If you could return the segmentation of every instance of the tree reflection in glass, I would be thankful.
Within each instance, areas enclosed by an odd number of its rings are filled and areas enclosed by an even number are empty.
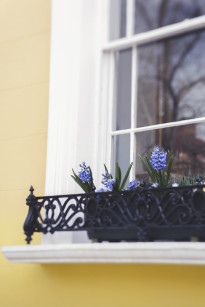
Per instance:
[[[179,36],[175,38],[168,39],[155,43],[139,47],[138,82],[138,93],[137,126],[147,126],[147,125],[164,123],[205,116],[205,58],[204,54],[205,44],[205,32],[200,31],[191,34]]]
[[[152,30],[164,26],[176,23],[188,19],[194,18],[205,14],[204,0],[135,0],[135,34],[142,32]]]
[[[136,133],[137,151],[137,155],[139,154],[143,155],[146,153],[148,154],[152,152],[153,148],[160,144],[156,141],[159,134],[162,136],[162,144],[163,148],[175,154],[175,161],[172,168],[174,176],[192,175],[196,176],[199,172],[202,176],[205,172],[205,123],[197,123],[199,124],[184,125],[176,127],[162,129],[150,131]],[[138,180],[144,177],[144,171],[138,158],[137,160],[136,167],[136,176]],[[170,135],[169,139],[165,136]]]

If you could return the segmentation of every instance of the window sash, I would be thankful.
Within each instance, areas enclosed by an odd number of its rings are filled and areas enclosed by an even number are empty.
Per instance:
[[[205,117],[178,121],[141,127],[137,127],[137,109],[138,75],[137,71],[138,57],[138,51],[137,47],[141,45],[153,42],[181,34],[185,34],[194,31],[205,28],[205,15],[166,26],[138,34],[134,35],[134,0],[127,0],[127,5],[126,12],[127,16],[126,33],[126,37],[107,42],[103,47],[103,52],[104,56],[108,57],[110,61],[109,74],[109,88],[108,111],[109,121],[108,119],[107,134],[107,144],[106,157],[107,164],[114,173],[115,158],[116,156],[116,140],[115,136],[129,134],[130,138],[130,163],[133,162],[132,170],[130,173],[130,181],[135,179],[136,146],[136,133],[147,131],[198,123],[205,122]],[[115,130],[116,114],[116,103],[114,95],[115,83],[115,52],[127,49],[132,48],[131,84],[131,125],[130,129]]]
[[[121,130],[110,131],[110,135],[112,136],[121,135],[125,134],[142,132],[147,131],[160,129],[174,127],[186,125],[192,124],[201,123],[205,122],[205,117],[200,117],[202,118],[197,118],[185,120],[178,121],[174,122],[170,122],[166,123],[153,125],[127,129]]]
[[[201,29],[205,27],[205,15],[203,16],[197,17],[189,20],[185,20],[181,22],[166,26],[156,29],[145,32],[131,36],[128,36],[124,38],[118,39],[111,41],[104,45],[103,50],[103,52],[116,51],[122,50],[152,42],[178,35],[184,33],[184,34],[193,31]]]

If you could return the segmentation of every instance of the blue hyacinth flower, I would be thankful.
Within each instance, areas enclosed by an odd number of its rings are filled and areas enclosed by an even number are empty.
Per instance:
[[[167,166],[166,161],[167,152],[161,151],[160,153],[159,147],[156,147],[152,153],[150,162],[152,166],[155,170],[162,170]]]
[[[138,186],[139,188],[140,182],[138,181],[134,180],[130,182],[126,190],[133,190],[137,189]]]
[[[113,189],[113,185],[117,182],[115,181],[117,180],[113,179],[112,174],[111,174],[107,171],[106,170],[105,174],[102,174],[103,178],[102,183],[105,187],[107,190],[108,191],[112,191]]]
[[[86,166],[84,161],[82,164],[80,164],[81,169],[78,174],[78,175],[80,179],[83,183],[87,182],[89,183],[91,179],[90,169],[89,166]]]

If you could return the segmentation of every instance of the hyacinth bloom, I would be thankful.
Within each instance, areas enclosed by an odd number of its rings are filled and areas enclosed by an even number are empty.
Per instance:
[[[137,189],[138,186],[139,188],[140,182],[138,181],[134,180],[130,182],[126,190],[133,190]]]
[[[168,186],[170,181],[170,176],[173,163],[174,159],[174,155],[173,154],[171,155],[169,151],[161,151],[160,152],[159,147],[155,147],[150,157],[146,154],[145,153],[145,158],[144,160],[140,154],[139,157],[144,168],[151,180],[155,187],[156,184],[161,186],[162,187]]]
[[[113,174],[110,174],[105,164],[104,165],[105,170],[105,174],[102,174],[103,178],[101,183],[105,186],[100,189],[96,191],[99,192],[107,192],[118,191],[123,190],[129,175],[133,163],[131,163],[125,175],[123,180],[121,182],[121,170],[117,162],[116,163],[116,178],[114,179],[112,175]],[[73,169],[72,168],[73,175],[71,175],[71,176],[80,187],[87,193],[94,192],[96,189],[93,181],[93,177],[92,172],[90,166],[86,166],[85,162],[83,162],[80,166],[81,170],[80,170],[77,175]]]
[[[101,188],[96,191],[97,192],[105,192],[109,191],[105,188]]]
[[[160,152],[159,147],[156,147],[152,153],[150,162],[152,166],[155,170],[162,170],[167,166],[166,161],[167,152],[161,151]]]
[[[90,170],[89,166],[86,166],[84,161],[81,165],[80,163],[81,170],[78,174],[78,175],[80,179],[83,183],[88,182],[90,182],[91,178]]]
[[[116,182],[116,181],[108,171],[106,171],[105,174],[102,174],[103,178],[102,183],[105,187],[107,191],[111,191],[113,190],[113,186]]]

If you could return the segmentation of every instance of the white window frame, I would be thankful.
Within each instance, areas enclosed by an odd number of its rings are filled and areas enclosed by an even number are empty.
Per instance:
[[[130,173],[130,181],[135,179],[136,163],[136,133],[159,129],[168,128],[191,124],[201,123],[205,123],[205,117],[191,119],[152,125],[141,127],[137,127],[137,86],[138,78],[137,74],[138,56],[138,47],[148,43],[156,42],[163,39],[173,37],[180,34],[185,34],[195,30],[205,29],[205,15],[173,24],[152,30],[134,35],[133,30],[134,32],[134,0],[127,0],[127,11],[126,9],[127,16],[126,37],[108,42],[103,48],[103,52],[108,54],[111,63],[110,68],[110,97],[109,101],[110,105],[110,109],[109,134],[107,146],[108,158],[107,163],[114,173],[115,157],[115,136],[124,135],[130,135],[130,163],[133,162],[133,167]],[[115,75],[116,68],[115,65],[115,52],[124,50],[129,48],[132,49],[131,84],[131,126],[129,129],[115,130],[116,122],[116,116],[115,114],[116,110],[114,93]]]
[[[76,171],[82,161],[86,161],[92,168],[96,184],[99,185],[100,181],[98,174],[103,173],[99,166],[104,164],[98,161],[105,161],[105,149],[106,140],[105,136],[107,116],[106,109],[96,102],[100,100],[100,95],[104,96],[104,84],[102,87],[101,78],[107,80],[107,71],[100,68],[104,65],[108,68],[106,55],[102,60],[102,47],[108,39],[109,19],[109,0],[91,0],[87,1],[81,0],[72,1],[62,0],[52,0],[52,8],[50,78],[48,141],[47,156],[46,185],[45,192],[46,195],[59,194],[69,194],[76,193],[81,191],[71,177],[73,167]],[[53,244],[77,242],[89,242],[85,233],[71,233],[67,232],[43,236],[42,244]]]
[[[127,0],[128,6],[127,13],[130,21],[127,25],[127,37],[116,41],[108,42],[108,34],[109,0],[91,0],[87,1],[81,0],[70,1],[64,0],[52,0],[52,6],[50,84],[48,141],[47,156],[46,186],[45,193],[48,195],[78,192],[76,186],[70,177],[69,170],[78,166],[79,159],[92,157],[89,162],[93,162],[94,177],[99,185],[101,174],[101,169],[104,162],[111,167],[111,145],[113,136],[120,133],[112,130],[114,69],[114,51],[132,47],[133,64],[132,77],[132,124],[131,129],[120,132],[133,134],[145,128],[134,128],[136,92],[135,86],[136,76],[136,64],[137,57],[136,46],[145,42],[151,41],[153,37],[161,38],[187,31],[201,28],[205,26],[205,16],[151,31],[147,33],[132,36],[132,17],[134,0]],[[75,262],[144,263],[205,264],[205,243],[194,242],[186,243],[178,242],[120,243],[93,243],[79,244],[72,234],[57,234],[44,236],[41,245],[33,246],[11,246],[2,248],[4,255],[12,262],[58,263]],[[91,39],[87,36],[92,48],[87,50],[87,58],[81,53],[82,40],[85,33],[82,28],[82,12],[96,18],[96,27],[92,31]],[[94,83],[94,87],[89,83],[85,85],[87,68],[86,63],[89,58],[93,73],[90,77]],[[84,124],[83,128],[87,131],[82,131],[79,124],[84,115],[88,116],[91,111],[91,123],[87,130]],[[85,151],[83,140],[91,127],[93,130],[89,137],[89,145]],[[91,102],[92,107],[89,111],[86,109]],[[131,145],[134,155],[134,144],[132,140]],[[146,129],[155,129],[154,125]],[[91,50],[95,55],[95,60],[92,56]],[[82,106],[82,98],[86,105]],[[88,12],[84,10],[86,4]],[[92,90],[93,95],[89,96]],[[163,124],[163,128],[168,124]]]

